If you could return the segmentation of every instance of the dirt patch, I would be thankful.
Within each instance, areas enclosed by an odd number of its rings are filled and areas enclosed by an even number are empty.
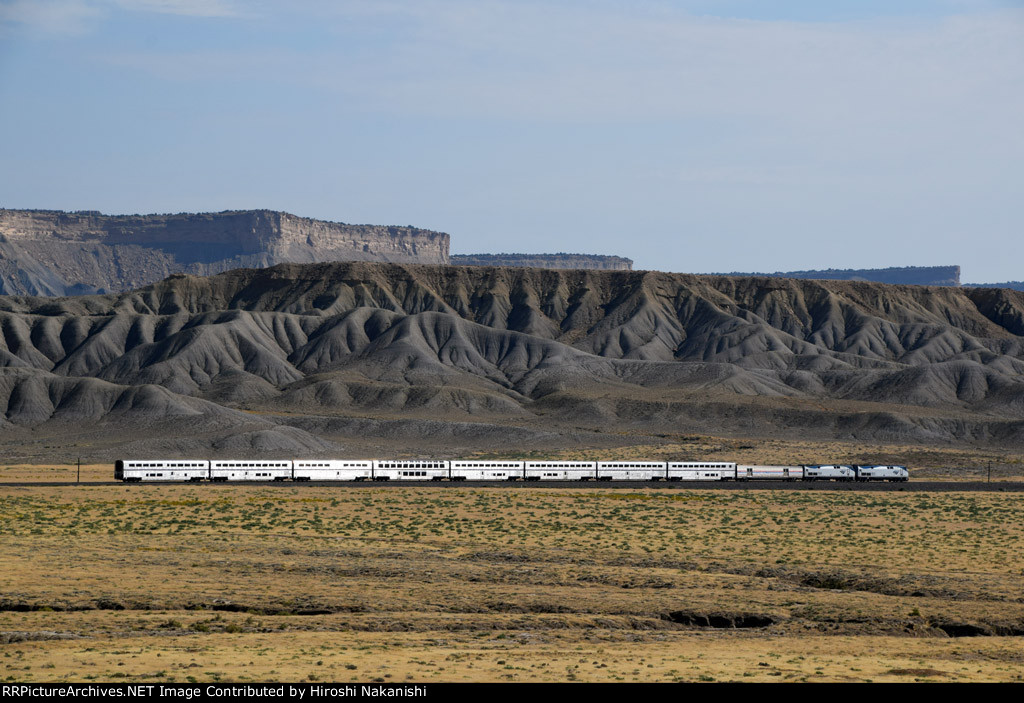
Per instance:
[[[1012,623],[999,622],[995,623],[986,622],[976,623],[936,622],[931,626],[952,638],[967,637],[1002,636],[1015,637],[1024,636],[1024,622]]]
[[[67,632],[45,631],[9,631],[7,632],[0,632],[0,644],[8,644],[20,642],[56,640],[80,639],[84,636],[75,633]]]
[[[941,676],[945,677],[950,675],[946,672],[935,669],[923,668],[901,668],[897,669],[893,669],[889,669],[886,673],[893,675],[900,676],[931,677]]]
[[[662,619],[678,624],[688,626],[728,629],[763,628],[775,624],[776,620],[770,616],[755,614],[725,614],[719,613],[711,614],[697,613],[685,611],[673,611],[660,615]]]

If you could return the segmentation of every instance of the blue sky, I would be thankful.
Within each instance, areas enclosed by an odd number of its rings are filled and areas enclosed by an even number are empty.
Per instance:
[[[629,256],[638,268],[691,272],[766,271],[820,268],[961,264],[965,282],[1024,280],[1024,3],[956,0],[766,2],[733,0],[611,2],[462,0],[293,2],[210,0],[0,0],[0,206],[128,213],[270,208],[336,221],[419,226],[451,233],[453,253],[574,251]]]

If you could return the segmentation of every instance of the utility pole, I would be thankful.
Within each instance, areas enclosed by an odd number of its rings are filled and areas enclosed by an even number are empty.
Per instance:
[[[80,457],[78,457],[77,462],[77,472],[76,483],[80,483],[80,479],[81,461]]]
[[[987,482],[990,483],[991,481],[991,460],[989,460],[988,463],[988,473]]]

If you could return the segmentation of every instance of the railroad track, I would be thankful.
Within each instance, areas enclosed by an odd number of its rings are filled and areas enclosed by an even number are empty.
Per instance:
[[[364,481],[297,482],[293,481],[267,482],[247,481],[225,482],[143,482],[127,484],[121,481],[77,483],[73,481],[61,482],[0,482],[0,487],[28,487],[125,486],[139,490],[158,490],[162,486],[175,486],[190,485],[212,490],[228,490],[241,486],[277,489],[291,487],[303,489],[328,488],[339,490],[361,490],[375,488],[436,488],[459,489],[483,487],[494,488],[635,490],[642,489],[683,490],[720,490],[724,491],[749,490],[892,492],[1024,492],[1024,482],[946,481],[927,481],[913,480],[899,483],[879,482],[775,481],[690,481],[670,482],[630,481],[471,481],[395,481],[380,482]]]

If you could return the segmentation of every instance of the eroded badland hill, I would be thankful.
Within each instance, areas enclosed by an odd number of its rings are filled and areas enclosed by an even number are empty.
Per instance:
[[[636,271],[569,271],[334,262],[235,271],[205,278],[180,274],[130,293],[70,298],[0,297],[0,426],[7,456],[28,458],[68,451],[105,460],[116,454],[372,454],[380,449],[444,455],[481,450],[518,451],[601,444],[600,438],[691,434],[946,445],[1018,447],[1024,442],[1024,294],[1005,290],[898,286],[870,283],[697,276]]]

